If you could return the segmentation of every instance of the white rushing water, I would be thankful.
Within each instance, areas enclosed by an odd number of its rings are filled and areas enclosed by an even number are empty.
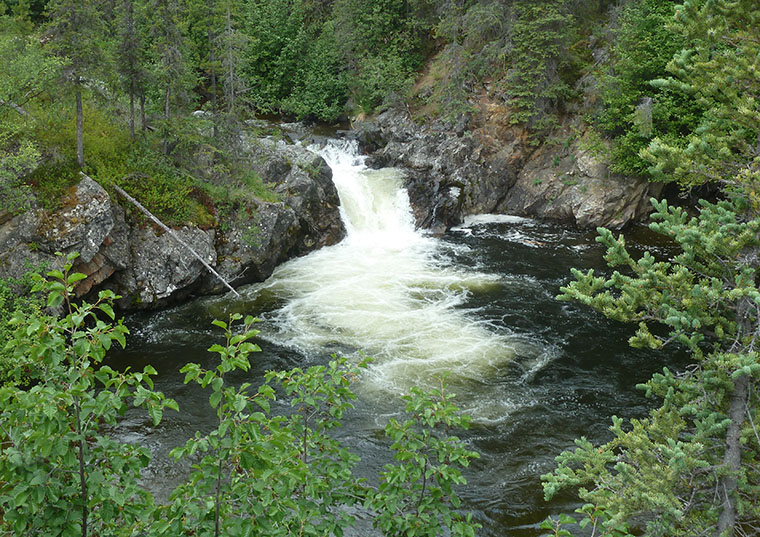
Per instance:
[[[250,293],[259,293],[266,289],[281,298],[284,305],[265,317],[277,327],[277,333],[267,335],[280,344],[292,346],[305,353],[336,352],[346,355],[361,352],[375,360],[361,389],[381,395],[388,392],[403,393],[413,385],[434,387],[443,373],[450,372],[449,382],[454,390],[475,383],[483,385],[500,376],[521,347],[530,347],[531,343],[499,332],[462,306],[470,292],[484,292],[503,283],[499,276],[456,268],[446,260],[447,246],[442,240],[415,231],[407,193],[402,187],[402,173],[395,169],[373,170],[366,168],[353,143],[333,141],[318,151],[331,167],[341,202],[341,212],[348,234],[340,244],[320,250],[280,266],[266,283],[251,287]],[[480,415],[504,415],[504,403],[484,394],[484,404],[498,408],[478,409]],[[529,354],[541,354],[530,348]]]

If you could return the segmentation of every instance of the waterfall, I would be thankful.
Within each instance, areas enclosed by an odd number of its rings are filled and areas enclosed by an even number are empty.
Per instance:
[[[275,294],[284,305],[264,317],[277,329],[267,336],[279,344],[291,346],[306,354],[333,352],[349,356],[360,351],[373,358],[374,362],[364,383],[364,390],[381,393],[405,392],[412,386],[435,387],[444,373],[450,374],[448,383],[467,392],[470,383],[482,385],[503,374],[503,370],[524,343],[478,320],[477,312],[465,309],[464,304],[471,293],[487,292],[504,284],[499,276],[456,267],[449,257],[454,246],[415,230],[407,192],[403,187],[402,171],[390,168],[375,170],[366,167],[353,142],[332,141],[318,151],[332,169],[334,182],[339,193],[347,236],[342,242],[281,265],[265,283],[253,287],[252,292],[268,291]],[[495,399],[483,394],[491,403]]]

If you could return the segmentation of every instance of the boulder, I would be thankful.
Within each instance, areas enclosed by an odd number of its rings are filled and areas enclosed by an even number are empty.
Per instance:
[[[76,289],[78,295],[86,294],[93,286],[104,281],[118,269],[126,266],[127,230],[122,209],[112,202],[107,192],[91,178],[84,176],[77,186],[72,187],[62,201],[59,210],[45,212],[35,205],[29,210],[11,219],[0,228],[0,277],[18,277],[27,270],[57,266],[59,262],[55,254],[59,252],[66,254],[75,251],[79,253],[74,269],[89,275],[88,279],[79,283]]]
[[[325,161],[318,155],[299,144],[289,144],[282,140],[261,139],[252,149],[251,166],[274,191],[283,203],[293,210],[298,219],[297,240],[292,255],[302,255],[322,246],[338,243],[346,234],[339,212],[340,199],[332,179],[332,171]]]
[[[216,270],[222,277],[235,286],[265,280],[278,264],[292,257],[298,238],[300,227],[299,220],[294,210],[283,203],[254,202],[235,212],[235,216],[230,218],[223,223],[224,232],[219,233],[216,248],[218,254]],[[211,274],[204,277],[203,292],[225,292],[224,284]]]
[[[565,150],[552,146],[544,146],[534,153],[520,172],[517,181],[497,207],[500,212],[562,220],[584,227],[595,227],[600,226],[617,229],[646,216],[651,208],[648,199],[659,194],[662,187],[660,183],[650,183],[638,177],[629,177],[611,173],[607,164],[603,159],[599,148],[591,149],[588,134]]]
[[[194,255],[173,236],[174,235],[191,248],[207,263],[212,266],[216,264],[216,255],[213,230],[205,231],[193,226],[185,226],[171,233],[159,232],[150,227],[136,227],[131,230],[129,238],[130,255],[127,267],[116,275],[114,281],[115,290],[123,297],[118,305],[126,309],[155,307],[172,300],[185,297],[193,291],[195,285],[200,283],[200,277],[205,274],[206,268]]]

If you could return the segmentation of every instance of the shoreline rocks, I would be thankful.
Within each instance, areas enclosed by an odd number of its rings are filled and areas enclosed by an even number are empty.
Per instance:
[[[663,185],[650,183],[640,178],[611,174],[601,155],[603,146],[580,126],[568,126],[563,139],[534,148],[529,142],[526,131],[508,125],[508,111],[496,106],[484,106],[485,112],[465,128],[448,129],[437,123],[423,126],[416,124],[405,110],[390,110],[357,126],[356,136],[364,150],[369,153],[368,164],[374,167],[399,166],[408,171],[406,182],[418,227],[440,232],[460,223],[465,216],[480,213],[502,213],[559,220],[581,227],[603,226],[617,229],[643,218],[650,210],[649,198],[660,193]]]
[[[110,289],[122,297],[117,304],[122,310],[155,309],[186,299],[190,296],[223,293],[227,289],[196,257],[169,235],[149,225],[129,220],[124,209],[92,178],[85,176],[70,191],[59,210],[48,212],[32,203],[29,210],[4,221],[0,227],[0,278],[19,278],[28,270],[42,267],[57,268],[60,262],[55,253],[80,252],[73,269],[88,276],[75,287],[76,295],[86,297],[102,289]],[[252,166],[282,201],[268,202],[249,197],[220,217],[217,228],[205,230],[193,225],[186,225],[173,231],[227,280],[236,285],[265,280],[278,264],[322,246],[337,243],[346,234],[339,214],[339,202],[330,169],[321,157],[300,146],[261,140],[250,143],[246,156]]]

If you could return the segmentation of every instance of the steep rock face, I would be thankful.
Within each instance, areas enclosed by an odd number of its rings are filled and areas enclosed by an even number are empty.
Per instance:
[[[345,231],[339,212],[339,198],[332,180],[332,171],[323,159],[302,146],[267,139],[259,140],[249,148],[249,164],[275,192],[282,201],[278,202],[252,201],[222,221],[216,247],[219,258],[217,269],[221,275],[236,285],[263,280],[269,276],[277,265],[288,259],[327,245],[335,244],[343,238]],[[204,277],[203,290],[222,290],[222,284],[212,274]]]
[[[660,193],[662,184],[649,184],[643,180],[611,173],[607,165],[594,150],[588,149],[588,139],[582,139],[570,145],[565,151],[545,146],[536,151],[521,170],[515,183],[499,206],[500,211],[519,215],[538,216],[572,222],[581,227],[594,227],[601,226],[618,229],[645,216],[650,209],[649,198]]]
[[[401,166],[408,170],[407,185],[418,226],[439,232],[459,223],[465,215],[491,212],[557,219],[585,227],[604,226],[618,228],[643,217],[649,210],[648,198],[659,193],[660,185],[652,185],[641,179],[611,174],[598,151],[593,151],[589,134],[570,127],[562,143],[546,144],[536,149],[528,143],[527,133],[518,128],[509,126],[509,110],[483,102],[483,112],[476,121],[464,122],[453,131],[436,124],[421,126],[413,122],[406,111],[391,110],[358,127],[357,136],[364,149],[370,153],[369,164],[376,166]]]
[[[231,218],[223,224],[227,231],[220,233],[216,246],[218,256],[217,271],[234,286],[266,279],[278,264],[291,257],[299,228],[297,214],[283,203],[274,203],[258,202],[251,207],[250,214],[245,210],[237,212],[244,218]],[[204,276],[203,289],[209,292],[223,292],[224,284],[211,274]]]
[[[120,306],[126,309],[134,307],[148,307],[159,304],[170,297],[176,299],[186,296],[193,291],[201,275],[205,274],[206,269],[201,262],[169,233],[159,233],[151,227],[133,227],[129,235],[129,261],[127,267],[118,273],[114,282],[117,292],[123,296]],[[186,226],[173,232],[180,240],[191,247],[204,261],[212,266],[216,264],[216,252],[214,246],[214,232],[210,230],[206,231],[193,227]]]
[[[407,114],[397,111],[389,111],[380,115],[375,122],[360,126],[358,132],[359,141],[366,150],[376,149],[370,156],[368,163],[372,166],[401,166],[408,170],[406,184],[418,227],[440,231],[459,223],[464,215],[494,211],[504,194],[516,180],[517,170],[513,165],[495,165],[509,159],[510,155],[491,156],[484,145],[469,133],[460,136],[441,130],[432,129],[425,130],[411,121]]]
[[[40,266],[51,263],[54,259],[49,255],[39,251],[37,240],[37,231],[41,210],[35,206],[29,210],[6,221],[0,226],[0,278],[20,277],[29,268]]]
[[[127,219],[123,208],[94,180],[85,176],[69,193],[58,211],[47,212],[32,204],[31,210],[4,221],[0,226],[0,277],[18,277],[31,268],[59,266],[55,252],[80,252],[74,269],[89,276],[78,284],[76,291],[81,296],[107,287],[123,297],[118,304],[124,309],[155,308],[184,298],[191,294],[223,292],[226,288],[197,258],[174,238],[173,233],[230,282],[237,284],[266,279],[280,262],[339,240],[345,235],[338,209],[339,202],[329,168],[323,159],[299,146],[287,146],[263,139],[246,153],[251,165],[280,196],[280,202],[265,202],[253,198],[237,207],[223,218],[216,230],[204,230],[194,226],[185,226],[170,233]]]
[[[263,178],[297,215],[300,228],[297,238],[295,254],[301,255],[315,248],[336,243],[344,237],[345,231],[338,209],[340,203],[337,191],[332,180],[332,172],[324,159],[300,145],[291,145],[281,141],[277,142],[269,142],[260,145],[256,161],[251,165]],[[278,174],[270,173],[273,166],[282,171]],[[268,163],[261,167],[262,162]]]
[[[76,187],[72,188],[63,200],[59,210],[52,212],[45,211],[35,206],[5,223],[0,230],[0,277],[17,277],[30,268],[45,266],[57,266],[56,252],[69,253],[75,251],[79,253],[75,268],[89,276],[88,280],[80,283],[76,289],[78,294],[83,294],[112,275],[116,270],[125,268],[127,263],[126,248],[126,231],[123,210],[112,202],[107,192],[91,178],[85,176]]]

